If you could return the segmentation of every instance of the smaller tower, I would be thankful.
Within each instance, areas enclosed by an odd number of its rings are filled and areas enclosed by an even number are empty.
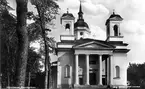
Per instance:
[[[69,13],[69,10],[67,8],[67,13],[64,13],[61,18],[61,22],[63,29],[66,29],[64,30],[69,32],[68,33],[64,35],[74,35],[74,26],[75,16],[74,18],[73,14]]]
[[[74,24],[75,18],[71,12],[70,14],[67,8],[67,13],[64,13],[61,18],[61,23],[62,29],[66,30],[65,31],[64,34],[60,36],[60,40],[63,41],[74,41],[75,37],[74,36]]]
[[[121,32],[120,25],[123,19],[120,15],[116,14],[115,15],[115,11],[113,11],[112,15],[108,18],[105,25],[106,25],[106,28],[107,32],[106,30],[107,41],[123,41],[123,38],[122,40],[123,36],[122,37]]]
[[[90,33],[89,27],[87,23],[85,22],[83,18],[83,15],[81,3],[80,1],[80,6],[78,14],[78,19],[76,23],[74,25],[74,29],[75,39],[79,40],[80,38],[84,39],[83,38],[87,37]]]

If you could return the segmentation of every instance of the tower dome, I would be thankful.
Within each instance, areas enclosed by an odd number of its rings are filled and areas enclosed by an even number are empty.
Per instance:
[[[67,13],[64,13],[61,17],[61,22],[62,24],[62,20],[75,20],[75,18],[71,12],[70,14],[67,8]]]
[[[85,22],[83,21],[85,20],[79,20],[79,18],[75,24],[74,23],[74,28],[80,27],[84,27],[89,28],[88,24]]]
[[[122,21],[124,19],[118,14],[116,14],[113,10],[113,12],[107,20],[105,25],[107,25],[109,21]]]

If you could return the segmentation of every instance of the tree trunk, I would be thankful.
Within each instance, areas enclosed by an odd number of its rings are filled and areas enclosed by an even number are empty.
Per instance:
[[[28,41],[28,33],[26,27],[26,22],[27,6],[28,0],[16,0],[17,8],[16,7],[17,17],[17,26],[16,31],[17,29],[18,43],[18,53],[17,53],[18,55],[16,63],[16,79],[15,83],[17,87],[24,87],[25,85],[26,68],[27,63],[28,49],[29,42]]]
[[[8,85],[6,86],[10,87],[10,76],[9,71],[7,75],[8,81]]]
[[[45,54],[45,89],[48,89],[49,87],[49,81],[48,83],[49,76],[49,72],[50,66],[49,68],[50,63],[49,54],[49,48],[47,44],[45,33],[45,24],[44,15],[44,11],[43,10],[41,11],[39,6],[37,4],[36,6],[40,19],[41,24],[40,22],[40,24],[42,32],[42,36],[44,44]]]
[[[29,78],[28,83],[28,87],[30,87],[31,81],[31,72],[29,72]]]
[[[2,60],[1,59],[1,35],[2,25],[1,27],[2,24],[0,19],[0,89],[2,88],[2,77],[1,64]],[[0,13],[0,17],[1,19],[1,15]]]
[[[45,89],[48,89],[48,74],[49,76],[48,69],[48,60],[46,58],[45,62],[46,60],[45,65]]]
[[[48,83],[49,75],[48,77],[49,73],[48,74],[49,71],[49,66],[50,62],[49,57],[49,50],[46,39],[45,34],[45,23],[42,22],[44,20],[41,20],[41,24],[42,34],[43,39],[44,43],[45,55],[45,89],[48,89],[49,85]],[[41,18],[43,18],[42,16]]]
[[[44,20],[41,20],[41,24],[42,34],[43,39],[44,43],[45,55],[45,89],[48,89],[49,87],[48,78],[49,80],[49,67],[50,63],[49,56],[49,47],[48,47],[45,35],[45,23],[42,22]],[[41,17],[42,19],[44,18],[42,17]]]

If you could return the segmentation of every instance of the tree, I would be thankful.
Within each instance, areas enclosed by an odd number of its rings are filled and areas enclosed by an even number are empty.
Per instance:
[[[1,18],[0,20],[1,24],[0,28],[1,26],[1,42],[2,40],[1,47],[1,52],[2,66],[1,64],[2,68],[2,75],[3,73],[2,79],[2,83],[3,87],[12,86],[14,86],[15,79],[14,81],[16,69],[16,64],[15,64],[17,60],[16,61],[17,51],[17,44],[18,38],[16,32],[16,17],[10,13],[6,10],[1,13]],[[39,63],[38,62],[38,61],[41,57],[42,56],[34,51],[35,49],[31,47],[29,47],[28,55],[28,59],[27,68],[26,74],[28,74],[28,72],[31,72],[33,76],[34,75],[35,75],[33,71],[29,70],[31,67],[32,69],[33,70],[37,72],[39,72],[39,68],[41,67]],[[36,32],[32,31],[33,29],[26,29],[28,30],[29,40],[31,42],[35,41],[35,40],[39,39],[39,35],[36,34]],[[27,83],[27,76],[26,77],[26,85]],[[34,29],[36,30],[38,30],[39,29]],[[32,65],[35,64],[34,66]],[[39,31],[38,33],[40,33]],[[33,66],[34,68],[32,68]]]
[[[12,10],[12,8],[8,6],[8,2],[7,4],[6,0],[1,0],[0,3],[0,26],[1,24],[0,29],[1,40],[0,44],[1,50],[0,49],[1,53],[0,51],[1,54],[0,59],[1,57],[1,62],[0,62],[2,67],[2,71],[1,69],[2,75],[2,84],[5,88],[5,86],[9,86],[10,84],[13,85],[11,82],[13,81],[13,79],[15,71],[14,72],[15,68],[15,64],[16,54],[17,43],[16,28],[16,20],[15,16],[14,16],[8,12],[10,11],[8,10]]]
[[[2,31],[3,27],[3,17],[2,19],[3,13],[7,13],[9,11],[7,10],[13,9],[9,6],[8,5],[8,4],[6,0],[1,0],[0,3],[0,19],[1,17],[0,22],[0,53],[3,53],[2,52],[1,47],[2,49],[1,45],[2,47],[2,40],[1,42],[3,35],[2,37],[3,33]],[[1,71],[2,73],[1,66],[2,60],[1,62],[2,58],[2,55],[0,54],[0,89],[1,87],[1,83],[2,79],[1,76],[2,78],[2,74]]]
[[[17,8],[16,7],[17,19],[17,26],[16,31],[18,38],[18,51],[16,65],[16,86],[20,87],[23,86],[24,88],[25,84],[26,68],[27,63],[28,49],[29,42],[28,41],[28,33],[26,27],[27,11],[27,6],[28,0],[16,0]]]
[[[2,35],[1,39],[2,41],[1,46],[2,47],[1,50],[2,57],[1,55],[2,61],[2,68],[3,66],[2,70],[3,78],[2,76],[3,85],[5,86],[9,86],[10,84],[10,80],[13,81],[13,78],[11,77],[14,77],[15,71],[15,64],[17,52],[16,53],[17,47],[17,42],[16,29],[15,24],[16,26],[16,19],[11,15],[7,12],[4,12],[2,15],[3,21],[2,19],[2,24],[1,37]],[[8,80],[9,82],[7,83],[6,81]]]
[[[17,55],[19,54],[19,50],[17,53],[18,47],[18,38],[19,36],[17,35],[18,31],[16,31],[16,23],[18,28],[18,22],[17,24],[18,19],[16,22],[16,16],[13,15],[8,12],[9,9],[13,9],[11,8],[6,4],[8,3],[4,1],[6,0],[1,0],[0,3],[3,3],[1,4],[0,5],[0,14],[1,20],[0,18],[1,37],[2,42],[0,47],[2,48],[1,52],[2,54],[1,59],[2,57],[2,68],[3,66],[2,71],[3,75],[2,79],[3,83],[3,86],[14,86],[14,84],[13,84],[15,81],[15,76],[18,80],[18,70],[19,72],[18,67],[20,65],[16,65],[19,63],[17,57],[18,59]],[[39,31],[38,29],[36,30],[28,29],[29,27],[27,28],[28,32],[29,36],[29,41],[32,42],[40,38],[41,38],[41,28]],[[31,48],[28,49],[32,51],[29,51],[28,60],[28,68],[30,68],[30,65],[31,67],[34,61],[34,60],[38,61],[37,60],[32,58],[31,55],[35,55],[35,57],[38,57],[39,54],[37,54],[33,51],[32,50]],[[49,43],[51,39],[52,40],[51,38],[46,38],[47,42],[48,43]],[[37,20],[37,26],[40,27],[39,22],[39,20]],[[37,65],[39,67],[40,67],[38,63]],[[38,19],[40,18],[35,18]],[[35,23],[34,25],[36,25]],[[32,30],[32,32],[30,31]],[[46,33],[45,35],[47,35]],[[32,59],[33,61],[31,61]],[[27,72],[29,72],[28,70]],[[33,28],[33,25],[32,26]],[[37,71],[37,68],[36,69]]]
[[[145,69],[145,63],[141,64],[137,64],[133,63],[135,64],[129,64],[129,66],[127,70],[127,77],[128,75],[127,80],[130,81],[130,85],[133,86],[139,86],[141,82],[141,81],[145,81],[145,71],[144,73]]]
[[[44,42],[45,58],[45,73],[46,71],[45,80],[45,89],[47,89],[48,85],[48,77],[50,70],[50,66],[49,51],[49,47],[47,43],[46,37],[45,33],[46,35],[46,31],[50,31],[51,30],[46,28],[46,23],[49,23],[55,18],[55,14],[57,14],[59,6],[52,0],[31,0],[32,4],[35,5],[38,13],[38,19],[40,23],[39,24],[41,29],[43,41]]]
[[[40,58],[41,60],[41,55],[40,54],[35,52],[33,47],[31,47],[30,49],[29,47],[28,56],[27,66],[27,70],[26,74],[27,72],[26,80],[26,84],[25,85],[29,87],[30,87],[31,83],[31,80],[36,78],[37,71],[38,72],[40,72],[40,69],[39,69],[41,65],[39,63]]]

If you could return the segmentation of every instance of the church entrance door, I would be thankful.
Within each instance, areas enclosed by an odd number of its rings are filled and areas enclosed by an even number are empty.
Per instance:
[[[89,76],[90,74],[89,78],[90,76],[89,80],[90,78],[90,85],[96,85],[96,71],[94,70],[95,71],[90,71]]]

